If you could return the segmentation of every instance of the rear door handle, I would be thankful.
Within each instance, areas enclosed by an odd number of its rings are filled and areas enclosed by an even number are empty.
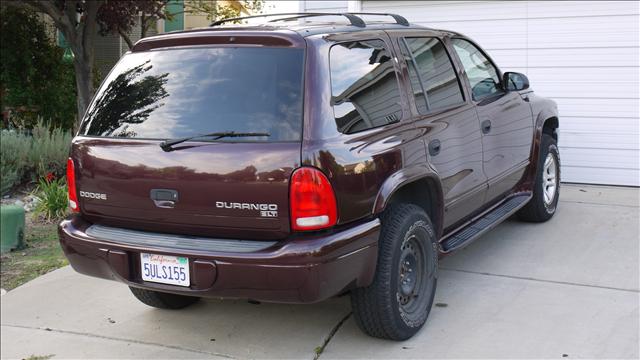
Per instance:
[[[491,130],[491,122],[490,120],[486,120],[482,122],[481,126],[483,134],[488,134]]]

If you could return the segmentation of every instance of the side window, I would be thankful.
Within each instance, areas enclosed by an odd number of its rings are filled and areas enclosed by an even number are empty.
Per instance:
[[[455,50],[462,63],[470,83],[474,100],[479,100],[500,92],[501,92],[500,79],[497,70],[489,60],[478,48],[468,41],[461,39],[451,39],[452,43]]]
[[[343,133],[349,134],[381,126],[399,121],[402,115],[400,96],[396,74],[391,60],[392,56],[387,50],[383,41],[379,40],[369,40],[335,44],[330,51],[330,59],[332,96],[331,101],[338,130]]]
[[[401,40],[404,56],[409,66],[409,70],[413,92],[419,113],[425,114],[433,110],[447,108],[464,102],[461,87],[450,59],[441,41],[436,38],[405,38]]]

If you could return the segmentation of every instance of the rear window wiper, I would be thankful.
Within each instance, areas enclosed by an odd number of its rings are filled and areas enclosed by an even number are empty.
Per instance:
[[[218,132],[203,134],[196,135],[182,138],[174,139],[168,139],[160,143],[159,146],[166,152],[174,150],[172,147],[175,145],[194,139],[204,137],[213,137],[213,140],[217,140],[222,138],[231,137],[251,137],[266,136],[270,136],[270,134],[265,132],[259,133],[258,132],[254,133],[249,132],[243,133],[240,132],[238,133],[232,131],[230,132]]]

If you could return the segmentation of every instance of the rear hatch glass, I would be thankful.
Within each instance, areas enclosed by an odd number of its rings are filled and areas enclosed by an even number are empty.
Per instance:
[[[72,156],[75,162],[81,211],[90,221],[116,226],[163,232],[236,238],[280,238],[289,234],[288,183],[291,172],[300,164],[304,49],[255,47],[198,47],[194,48],[160,50],[127,54],[114,68],[97,93],[94,101],[88,110],[72,149]],[[266,133],[270,135],[223,138],[201,137],[174,146],[172,151],[164,151],[159,145],[163,141],[213,132]],[[83,197],[82,193],[106,194],[106,199]],[[167,203],[164,195],[176,193],[174,204]]]
[[[87,113],[80,134],[92,136],[158,139],[177,138],[217,131],[254,132],[266,132],[270,134],[269,138],[259,137],[247,139],[251,141],[296,141],[300,139],[302,124],[302,74],[303,50],[290,48],[266,48],[252,47],[228,48],[224,47],[160,50],[128,54],[116,65],[97,94],[95,100]]]

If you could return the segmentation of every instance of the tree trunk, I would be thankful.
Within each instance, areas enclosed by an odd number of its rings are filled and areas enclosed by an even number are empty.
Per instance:
[[[92,1],[84,3],[84,7],[83,19],[76,28],[77,35],[75,44],[71,44],[75,54],[74,64],[78,97],[77,99],[78,115],[76,123],[78,128],[80,123],[85,113],[94,94],[94,45],[97,34],[97,26],[96,19],[98,7],[102,5],[102,2]]]
[[[88,107],[94,92],[93,85],[93,63],[79,58],[81,57],[77,55],[74,59],[74,64],[77,93],[77,110],[78,110],[76,122],[76,127],[78,126],[85,112]]]
[[[147,32],[149,24],[147,24],[148,20],[148,18],[143,12],[140,17],[140,29],[141,27],[140,39],[144,38],[147,36]]]

